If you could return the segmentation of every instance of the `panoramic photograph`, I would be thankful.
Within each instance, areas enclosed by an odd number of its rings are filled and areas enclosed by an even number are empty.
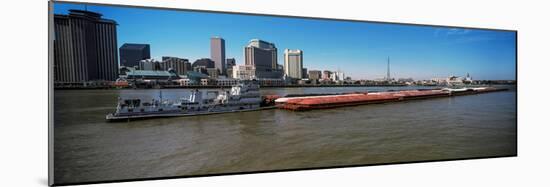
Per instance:
[[[275,171],[436,161],[517,156],[517,97],[516,72],[517,31],[314,18],[136,7],[58,2],[52,2],[50,33],[53,60],[50,64],[53,93],[52,130],[52,177],[55,185]]]

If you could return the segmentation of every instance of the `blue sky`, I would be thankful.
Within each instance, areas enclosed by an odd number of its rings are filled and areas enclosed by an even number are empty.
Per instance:
[[[183,11],[88,5],[87,10],[102,13],[104,18],[115,20],[118,24],[118,47],[125,43],[147,43],[151,45],[151,56],[156,59],[166,56],[175,56],[189,59],[192,63],[196,58],[210,58],[209,44],[211,36],[220,36],[226,40],[226,58],[235,58],[238,64],[244,64],[244,47],[251,39],[256,38],[274,43],[278,49],[278,63],[283,64],[283,52],[285,48],[303,50],[304,67],[310,70],[341,70],[354,79],[368,79],[383,78],[386,73],[386,62],[389,55],[391,64],[391,77],[398,78],[426,79],[453,75],[464,76],[467,72],[475,79],[488,79],[497,80],[501,79],[514,80],[516,69],[516,44],[514,32],[456,28],[356,22],[326,20],[243,15]],[[53,10],[57,14],[66,14],[69,9],[84,9],[84,5],[56,3]]]

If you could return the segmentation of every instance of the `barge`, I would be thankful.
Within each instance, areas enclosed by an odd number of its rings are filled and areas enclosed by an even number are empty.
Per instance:
[[[359,92],[320,94],[295,94],[282,97],[275,95],[269,95],[261,96],[259,90],[259,84],[255,81],[244,81],[232,87],[231,90],[203,91],[195,90],[191,92],[189,98],[183,98],[173,101],[163,99],[161,93],[159,99],[154,99],[149,102],[139,99],[119,99],[115,112],[106,115],[106,120],[111,121],[125,121],[141,119],[168,117],[177,117],[215,114],[264,110],[277,108],[294,111],[302,111],[350,106],[372,104],[395,102],[423,99],[458,96],[503,91],[508,90],[503,88],[484,87],[480,88],[466,88],[454,89],[450,88],[436,89],[403,90],[399,91],[392,90],[381,92]]]
[[[370,92],[355,93],[336,95],[313,96],[295,97],[285,97],[274,100],[277,108],[295,111],[305,111],[310,110],[332,108],[350,106],[369,104],[384,103],[412,100],[455,96],[477,94],[508,90],[504,88],[482,87],[484,88],[469,88],[453,89],[449,88],[429,90],[417,90],[393,91],[369,93]]]

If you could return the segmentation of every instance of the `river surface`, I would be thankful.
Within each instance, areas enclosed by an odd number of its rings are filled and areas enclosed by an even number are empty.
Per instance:
[[[54,97],[54,183],[67,183],[194,175],[321,167],[387,163],[517,155],[516,87],[509,91],[454,97],[349,107],[301,112],[295,112],[276,109],[259,111],[201,116],[157,119],[116,123],[105,122],[105,115],[114,111],[118,97],[127,98],[139,97],[143,99],[158,98],[161,93],[164,99],[186,97],[189,90],[182,89],[112,90],[55,90]],[[418,87],[337,87],[333,88],[262,88],[262,94],[319,93],[336,93],[356,91],[380,91],[390,89],[417,89]]]

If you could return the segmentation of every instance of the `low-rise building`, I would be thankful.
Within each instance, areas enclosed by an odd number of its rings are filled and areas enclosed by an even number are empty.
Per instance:
[[[181,87],[182,86],[187,86],[191,85],[191,80],[187,78],[181,78],[183,79],[179,79],[178,81]]]
[[[218,69],[219,68],[207,68],[206,71],[207,69],[207,73],[210,77],[215,79],[219,77],[220,73]]]
[[[216,85],[221,86],[231,86],[235,85],[239,83],[239,80],[230,78],[219,78],[221,79],[216,79]]]
[[[263,79],[259,79],[258,81],[261,87],[262,86],[284,86],[285,84],[285,80],[283,79],[275,79],[265,78],[261,78]]]
[[[255,79],[256,77],[256,70],[254,66],[252,65],[237,65],[233,67],[233,74],[232,78],[237,79],[244,80],[248,80]]]

